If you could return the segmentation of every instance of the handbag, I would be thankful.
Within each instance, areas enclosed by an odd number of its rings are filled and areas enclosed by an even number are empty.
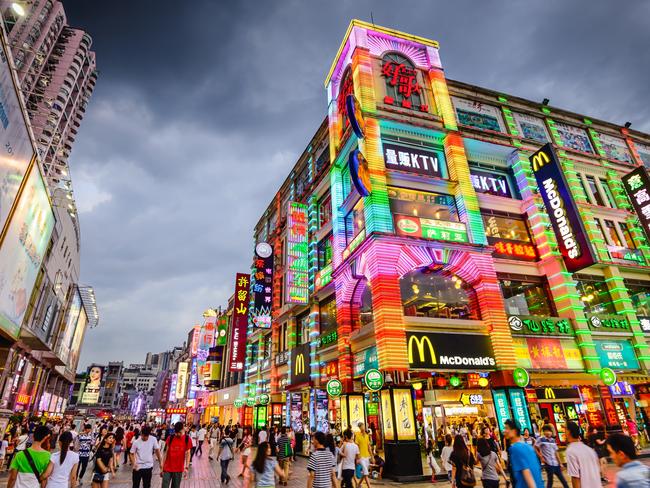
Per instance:
[[[460,480],[460,484],[465,487],[474,487],[477,483],[473,467],[468,464],[463,464],[461,471]]]

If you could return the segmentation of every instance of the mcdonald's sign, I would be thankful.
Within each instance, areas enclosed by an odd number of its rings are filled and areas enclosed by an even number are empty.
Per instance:
[[[496,364],[488,336],[473,334],[456,334],[425,332],[406,332],[409,366],[414,369],[465,370],[491,370],[495,368]]]
[[[295,385],[307,383],[311,380],[311,373],[310,344],[304,344],[295,347],[291,352],[291,385]]]
[[[580,402],[582,402],[578,389],[572,388],[562,388],[544,387],[542,388],[536,388],[535,393],[539,402],[551,401],[574,400]]]
[[[572,196],[562,168],[552,145],[549,143],[530,156],[531,168],[537,182],[545,207],[556,237],[559,248],[568,271],[574,272],[594,264],[596,260],[588,239],[584,225]]]

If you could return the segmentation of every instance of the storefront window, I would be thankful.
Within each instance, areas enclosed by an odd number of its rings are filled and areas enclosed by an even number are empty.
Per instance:
[[[372,292],[371,291],[370,284],[365,280],[361,280],[357,285],[357,289],[354,294],[354,296],[359,296],[357,292],[362,288],[360,297],[358,299],[357,305],[359,308],[359,313],[358,320],[355,318],[353,326],[353,330],[356,330],[364,326],[373,322]]]
[[[650,282],[634,281],[626,280],[625,283],[631,300],[637,315],[646,316],[650,316]]]
[[[332,256],[333,234],[329,233],[326,237],[319,242],[317,246],[318,256],[318,268],[321,269],[328,265],[332,262]]]
[[[607,287],[607,283],[602,278],[594,277],[585,277],[581,276],[576,278],[576,286],[586,313],[599,314],[615,314],[616,311]]]
[[[318,203],[319,228],[321,228],[329,222],[330,222],[332,215],[331,194],[327,193],[324,197],[322,197]]]
[[[337,311],[336,304],[335,295],[332,295],[320,303],[319,307],[320,311],[320,330],[321,334],[327,331],[336,330],[337,326]]]
[[[627,224],[623,222],[619,223],[619,224],[624,237],[625,242],[628,249],[636,249],[636,245],[635,244],[630,230]]]
[[[554,315],[552,307],[552,299],[547,289],[546,283],[529,279],[512,279],[509,277],[499,276],[499,282],[504,300],[507,314],[512,315],[525,315],[548,316]]]
[[[516,241],[527,242],[531,241],[525,221],[522,217],[493,215],[489,214],[483,214],[482,216],[487,237],[490,238],[506,239]]]
[[[478,306],[473,288],[455,275],[448,276],[429,268],[418,268],[404,275],[400,280],[400,288],[404,315],[411,316],[456,319],[479,319]]]
[[[605,226],[607,230],[608,235],[613,245],[621,247],[623,246],[617,231],[614,222],[609,220],[605,220]]]
[[[363,200],[361,198],[346,217],[346,240],[348,245],[361,231],[365,230],[365,220],[363,204]]]
[[[452,196],[393,187],[388,187],[388,194],[390,202],[391,211],[395,214],[405,215],[427,219],[458,222],[459,218],[454,198]]]
[[[298,345],[304,344],[309,341],[309,313],[307,312],[296,318],[296,340]]]

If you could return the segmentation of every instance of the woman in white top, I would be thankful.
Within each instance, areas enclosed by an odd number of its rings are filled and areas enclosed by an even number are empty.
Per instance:
[[[43,476],[47,481],[46,488],[77,488],[77,467],[79,460],[79,455],[70,448],[73,438],[72,432],[66,431],[60,435],[59,439],[60,451],[52,454],[49,464]]]

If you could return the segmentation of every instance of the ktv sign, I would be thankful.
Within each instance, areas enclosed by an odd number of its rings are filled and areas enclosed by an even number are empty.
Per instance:
[[[561,165],[551,144],[546,144],[529,158],[531,163],[533,173],[535,177],[558,243],[560,253],[563,257],[568,272],[575,272],[592,265],[596,262],[584,226],[564,175]]]

